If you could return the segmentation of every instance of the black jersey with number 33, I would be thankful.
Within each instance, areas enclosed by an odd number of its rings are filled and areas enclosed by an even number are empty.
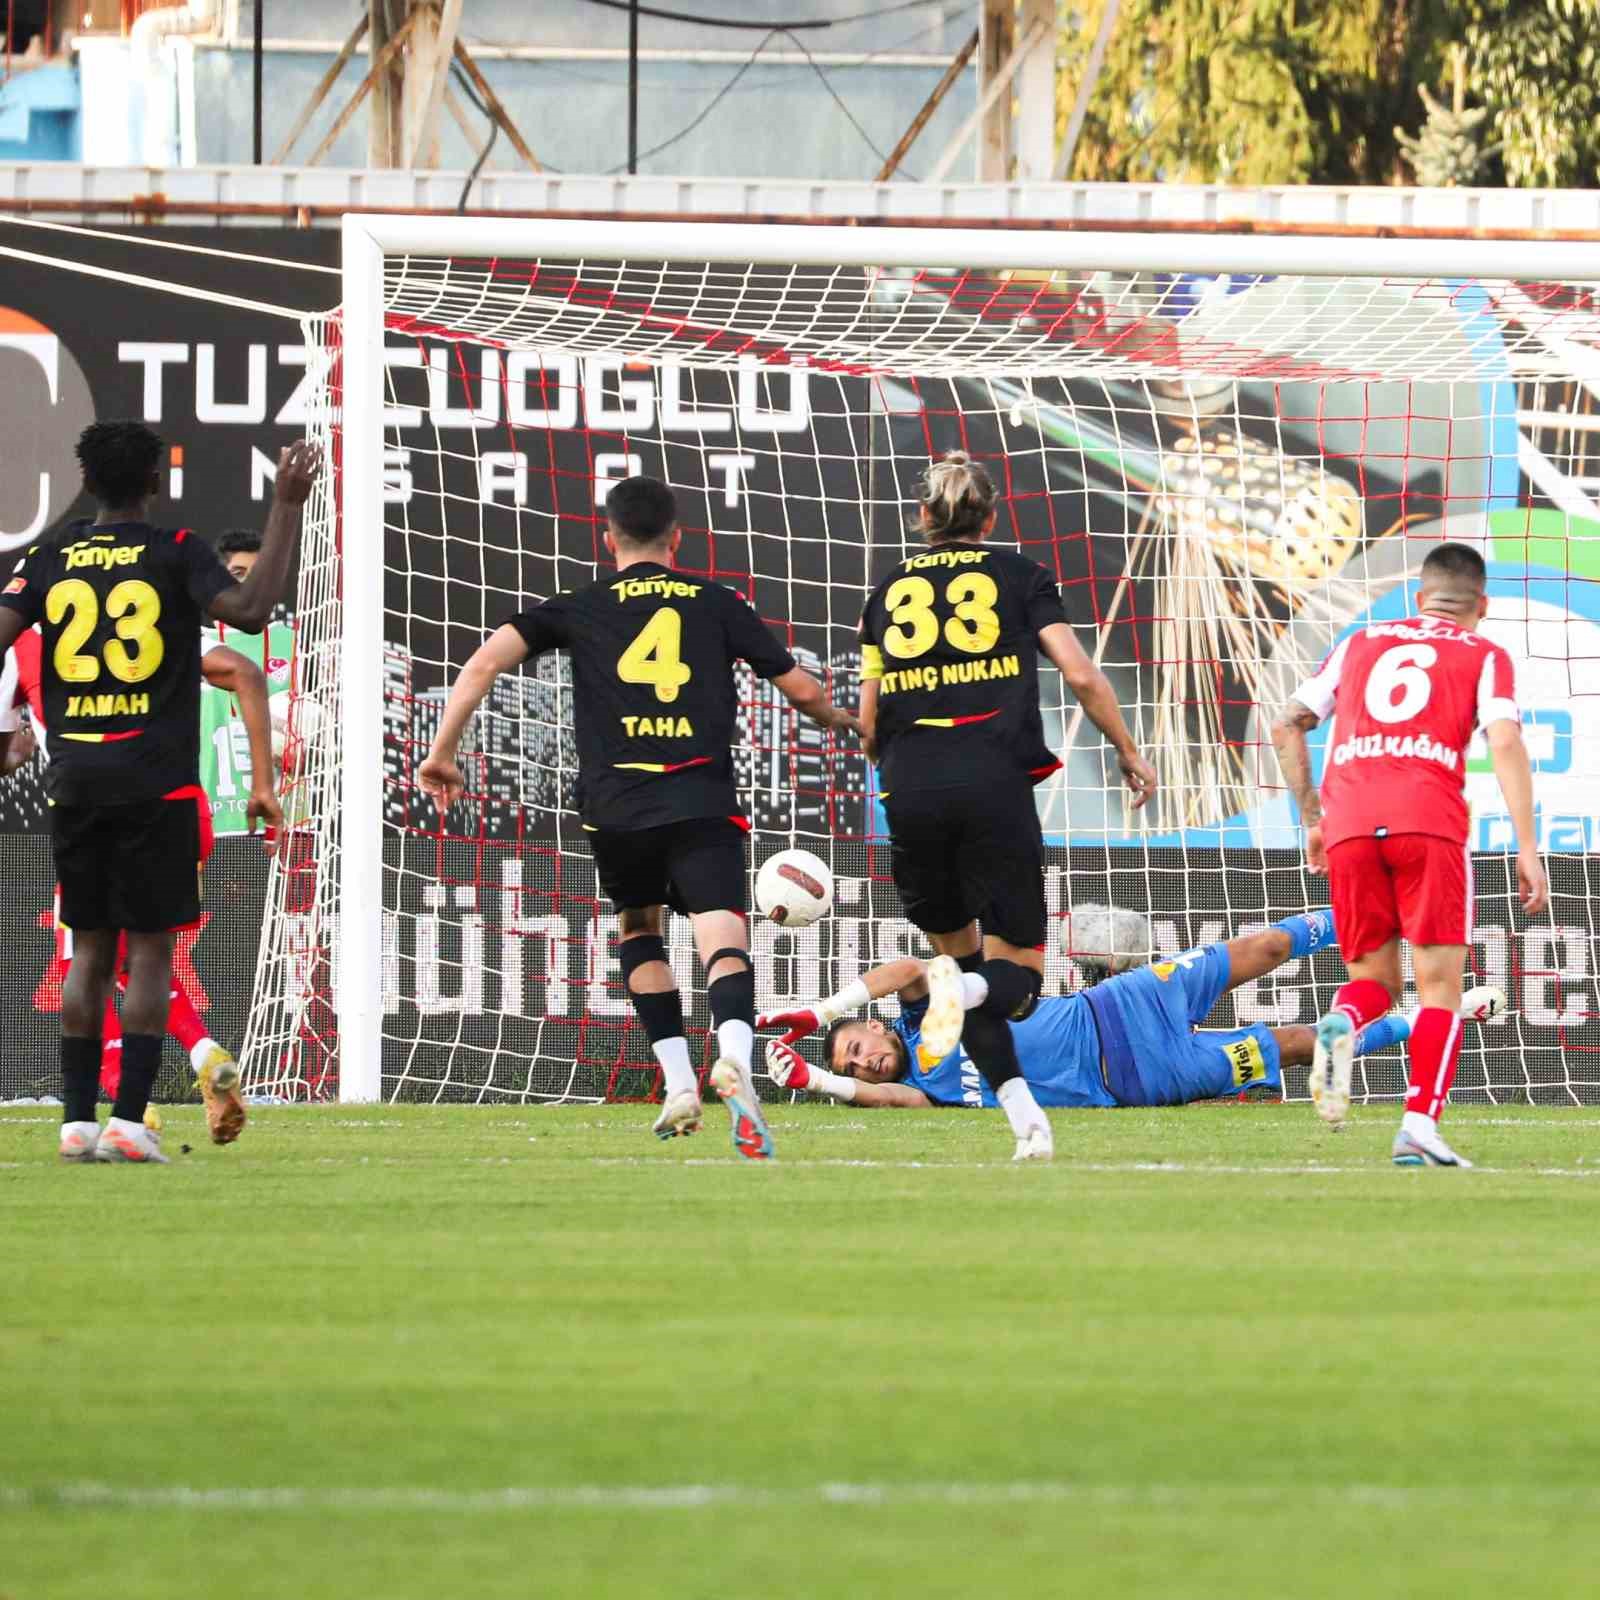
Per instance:
[[[212,599],[235,583],[206,541],[186,530],[163,530],[142,523],[78,524],[27,551],[0,592],[0,602],[42,630],[41,685],[51,752],[45,783],[52,800],[77,805],[114,805],[157,798],[198,783],[201,626]]]
[[[954,787],[1020,775],[1036,781],[1059,765],[1044,739],[1039,698],[1037,634],[1044,626],[1065,621],[1057,585],[1041,566],[1018,553],[978,543],[950,542],[928,549],[901,562],[871,594],[861,618],[862,678],[879,683],[875,728],[884,791]]]
[[[631,831],[694,818],[729,816],[737,810],[731,755],[737,709],[735,663],[742,658],[763,679],[793,670],[795,660],[746,602],[725,586],[646,561],[573,592],[560,594],[511,619],[532,653],[566,648],[572,659],[575,732],[579,763],[578,805],[583,821],[592,828]]]

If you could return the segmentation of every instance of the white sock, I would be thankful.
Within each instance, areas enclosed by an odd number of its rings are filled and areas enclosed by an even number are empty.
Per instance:
[[[208,1036],[201,1038],[189,1052],[189,1057],[195,1072],[199,1072],[209,1052],[216,1047],[216,1042]]]
[[[963,1010],[975,1009],[983,1004],[988,994],[987,980],[980,974],[973,972],[964,972],[962,976]]]
[[[720,1056],[734,1060],[745,1074],[750,1073],[753,1042],[753,1029],[749,1024],[739,1020],[729,1020],[719,1025],[717,1031]]]
[[[697,1085],[686,1038],[680,1035],[653,1043],[652,1050],[664,1074],[665,1094],[669,1097],[682,1091],[697,1092]]]
[[[1417,1111],[1405,1111],[1402,1120],[1402,1131],[1414,1137],[1430,1137],[1437,1136],[1437,1124],[1435,1119]]]
[[[1009,1080],[996,1091],[997,1097],[1015,1135],[1020,1138],[1037,1126],[1049,1127],[1047,1120],[1037,1103],[1027,1082],[1020,1076]]]

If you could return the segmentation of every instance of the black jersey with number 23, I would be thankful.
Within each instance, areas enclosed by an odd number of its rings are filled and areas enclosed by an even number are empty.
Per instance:
[[[590,828],[631,831],[693,818],[728,816],[737,810],[731,755],[737,710],[735,663],[743,659],[760,678],[771,679],[793,669],[795,659],[743,599],[723,585],[646,561],[572,592],[560,594],[511,619],[533,654],[559,648],[571,653],[580,817]]]
[[[884,791],[957,787],[1020,775],[1036,781],[1059,765],[1044,739],[1039,699],[1038,632],[1065,619],[1056,583],[1041,566],[1019,553],[978,543],[952,542],[935,546],[900,563],[870,595],[861,620],[862,678],[879,684],[875,726]]]
[[[41,685],[51,752],[45,783],[52,800],[73,805],[115,805],[153,799],[198,783],[201,626],[212,599],[235,583],[207,542],[187,530],[172,531],[132,522],[113,524],[76,523],[58,537],[30,547],[0,592],[0,601],[42,630]]]

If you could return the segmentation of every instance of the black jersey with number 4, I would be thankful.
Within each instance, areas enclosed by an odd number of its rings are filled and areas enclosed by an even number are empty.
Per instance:
[[[1045,742],[1040,709],[1037,634],[1049,624],[1066,622],[1057,586],[1042,566],[1020,554],[979,543],[953,542],[935,546],[900,563],[872,592],[861,618],[862,678],[879,684],[875,728],[884,791],[953,787],[1021,774],[1037,781],[1060,764]]]
[[[235,583],[207,542],[187,530],[167,530],[133,523],[73,525],[58,537],[29,548],[0,592],[0,602],[42,630],[41,685],[51,753],[45,782],[52,800],[79,805],[113,805],[157,798],[199,783],[200,629],[212,599]]]
[[[560,594],[511,619],[532,653],[565,648],[571,655],[580,816],[591,828],[630,831],[698,817],[726,817],[736,812],[731,748],[737,711],[735,663],[741,659],[766,680],[794,669],[794,659],[742,597],[720,584],[645,561],[570,593]]]

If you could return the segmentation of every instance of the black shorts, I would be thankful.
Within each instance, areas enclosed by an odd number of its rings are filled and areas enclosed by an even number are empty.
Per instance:
[[[597,830],[587,835],[601,888],[619,911],[664,905],[682,914],[724,910],[745,914],[748,888],[746,832],[729,818],[696,818],[638,830]]]
[[[201,843],[199,817],[193,798],[147,800],[121,805],[55,804],[50,811],[53,853],[60,898],[59,919],[65,927],[78,931],[113,929],[131,932],[168,932],[199,921]]]
[[[984,933],[1021,947],[1043,946],[1046,930],[1043,839],[1031,784],[1024,778],[987,784],[924,790],[896,790],[883,799],[891,834],[891,870],[908,919],[924,933],[955,932],[977,918]]]

